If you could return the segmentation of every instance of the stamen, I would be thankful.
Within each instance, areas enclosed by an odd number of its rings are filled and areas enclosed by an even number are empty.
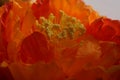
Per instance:
[[[55,22],[56,17],[51,13],[48,18],[47,20],[45,17],[40,17],[39,21],[36,22],[36,26],[42,27],[39,29],[43,28],[45,32],[48,36],[49,39],[54,38],[52,37],[59,39],[65,39],[69,38],[70,39],[75,39],[73,38],[79,37],[83,34],[85,33],[85,28],[83,24],[81,24],[81,22],[77,19],[74,17],[69,16],[62,11],[60,11],[60,22]]]

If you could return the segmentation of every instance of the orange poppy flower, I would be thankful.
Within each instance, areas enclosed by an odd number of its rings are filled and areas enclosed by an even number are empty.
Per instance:
[[[120,68],[120,20],[112,20],[108,18],[101,16],[89,6],[85,4],[82,0],[36,0],[36,2],[31,4],[29,1],[14,0],[7,3],[0,7],[0,70],[1,70],[0,74],[4,73],[4,76],[0,76],[0,79],[4,79],[5,75],[7,78],[7,80],[36,80],[69,80],[73,79],[78,80],[111,80],[119,79]],[[2,70],[7,70],[5,72]]]

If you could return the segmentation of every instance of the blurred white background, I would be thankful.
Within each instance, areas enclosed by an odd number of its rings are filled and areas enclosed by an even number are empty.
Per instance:
[[[120,21],[120,0],[84,0],[82,1],[86,2],[86,4],[90,5],[94,8],[93,9],[100,13],[100,15],[106,16],[113,19],[119,19]]]

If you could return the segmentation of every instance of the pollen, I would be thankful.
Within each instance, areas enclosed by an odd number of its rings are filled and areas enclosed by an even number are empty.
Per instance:
[[[57,23],[56,19],[56,15],[55,17],[53,13],[52,13],[47,17],[49,18],[41,17],[40,17],[39,21],[36,21],[36,26],[41,27],[38,29],[43,29],[43,30],[47,35],[49,39],[55,38],[60,39],[69,39],[67,38],[72,39],[74,39],[79,37],[83,34],[84,34],[86,30],[84,26],[80,21],[81,20],[79,20],[74,17],[68,15],[62,11],[60,11],[60,19]]]

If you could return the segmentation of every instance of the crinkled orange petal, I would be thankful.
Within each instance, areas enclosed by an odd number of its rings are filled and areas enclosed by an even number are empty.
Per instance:
[[[54,80],[65,80],[66,78],[65,74],[63,73],[62,69],[57,66],[56,63],[53,62],[49,63],[46,64],[42,62],[38,62],[38,63],[30,65],[29,67],[29,65],[25,65],[18,63],[12,64],[10,67],[12,73],[14,73],[14,79],[17,80],[22,80],[20,79],[25,80],[51,80],[49,79]]]
[[[81,80],[108,80],[108,75],[101,69],[97,67],[96,68],[92,68],[87,70],[84,69],[80,71],[80,72],[73,76],[76,77],[74,79],[79,80],[83,79]]]
[[[56,56],[57,64],[58,64],[60,68],[62,68],[65,73],[70,76],[71,76],[82,70],[84,68],[88,68],[87,65],[91,65],[88,67],[92,66],[92,67],[97,65],[97,63],[96,63],[99,59],[101,55],[101,52],[99,44],[94,38],[90,37],[85,35],[82,43],[81,41],[76,45],[67,47],[66,49],[66,46],[64,50],[64,48],[60,50],[62,51],[57,53],[56,52]]]
[[[99,17],[98,13],[93,10],[92,7],[88,6],[81,0],[50,0],[50,8],[54,14],[59,14],[59,10],[62,10],[66,13],[71,16],[78,17],[76,18],[80,19],[80,20],[86,27],[88,25],[93,21]]]
[[[15,15],[19,16],[19,17],[22,21],[24,17],[28,11],[29,9],[30,11],[30,3],[27,1],[25,2],[21,0],[16,0],[14,1],[13,2],[13,6],[12,10],[14,14]]]
[[[16,1],[18,2],[13,1],[13,6],[12,11],[14,16],[16,16],[16,20],[18,20],[20,25],[18,28],[20,29],[22,33],[26,36],[32,33],[32,28],[35,22],[35,18],[33,14],[32,15],[32,11],[30,7],[30,3],[21,1],[21,0]],[[17,24],[17,21],[16,22]]]
[[[87,30],[89,34],[93,35],[93,36],[99,40],[108,41],[112,41],[118,43],[116,44],[120,44],[120,21],[118,20],[110,20],[112,19],[101,17],[103,18],[100,18],[94,21]]]
[[[2,15],[1,14],[1,19],[0,20],[1,26],[6,27],[7,21],[8,16],[12,7],[12,4],[10,3],[8,3],[3,6],[4,11]]]
[[[35,63],[39,61],[42,61],[47,62],[51,61],[51,60],[53,57],[53,48],[51,48],[51,47],[48,43],[46,37],[42,34],[38,32],[35,32],[33,33],[29,36],[25,38],[22,42],[20,49],[20,59],[25,63]]]
[[[119,64],[120,58],[120,53],[119,55],[120,49],[120,45],[117,45],[110,42],[102,42],[100,43],[102,54],[100,60],[99,66],[100,65],[107,69],[108,68],[114,65],[119,65],[120,63]]]
[[[0,7],[0,18],[1,16],[4,12],[4,11],[3,7]]]
[[[49,13],[50,15],[50,11],[49,7],[50,9],[49,2],[51,0],[37,0],[37,3],[33,3],[32,8],[34,16],[38,19],[40,18],[38,17],[45,16],[43,17],[48,17]]]
[[[0,63],[7,60],[8,59],[7,48],[7,44],[8,44],[6,40],[5,40],[3,36],[4,36],[2,32],[3,29],[0,25]]]
[[[25,36],[28,35],[33,32],[32,29],[33,26],[35,22],[35,18],[32,13],[31,10],[29,10],[25,13],[27,14],[25,15],[21,24],[23,24],[21,26],[21,30],[22,32]]]
[[[1,20],[2,26],[6,27],[5,28],[5,35],[7,40],[10,41],[13,36],[14,38],[14,32],[15,28],[21,29],[21,30],[24,35],[28,35],[28,34],[32,33],[32,28],[35,22],[35,17],[34,17],[30,8],[30,4],[28,2],[18,1],[20,2],[12,1],[14,2],[10,2],[3,6],[5,7],[4,12],[2,15]],[[15,26],[18,22],[20,26]]]
[[[0,63],[4,61],[8,60],[7,47],[8,43],[6,39],[5,31],[6,25],[6,19],[8,15],[11,8],[11,5],[7,4],[6,5],[2,7],[4,12],[2,14],[0,17]]]

